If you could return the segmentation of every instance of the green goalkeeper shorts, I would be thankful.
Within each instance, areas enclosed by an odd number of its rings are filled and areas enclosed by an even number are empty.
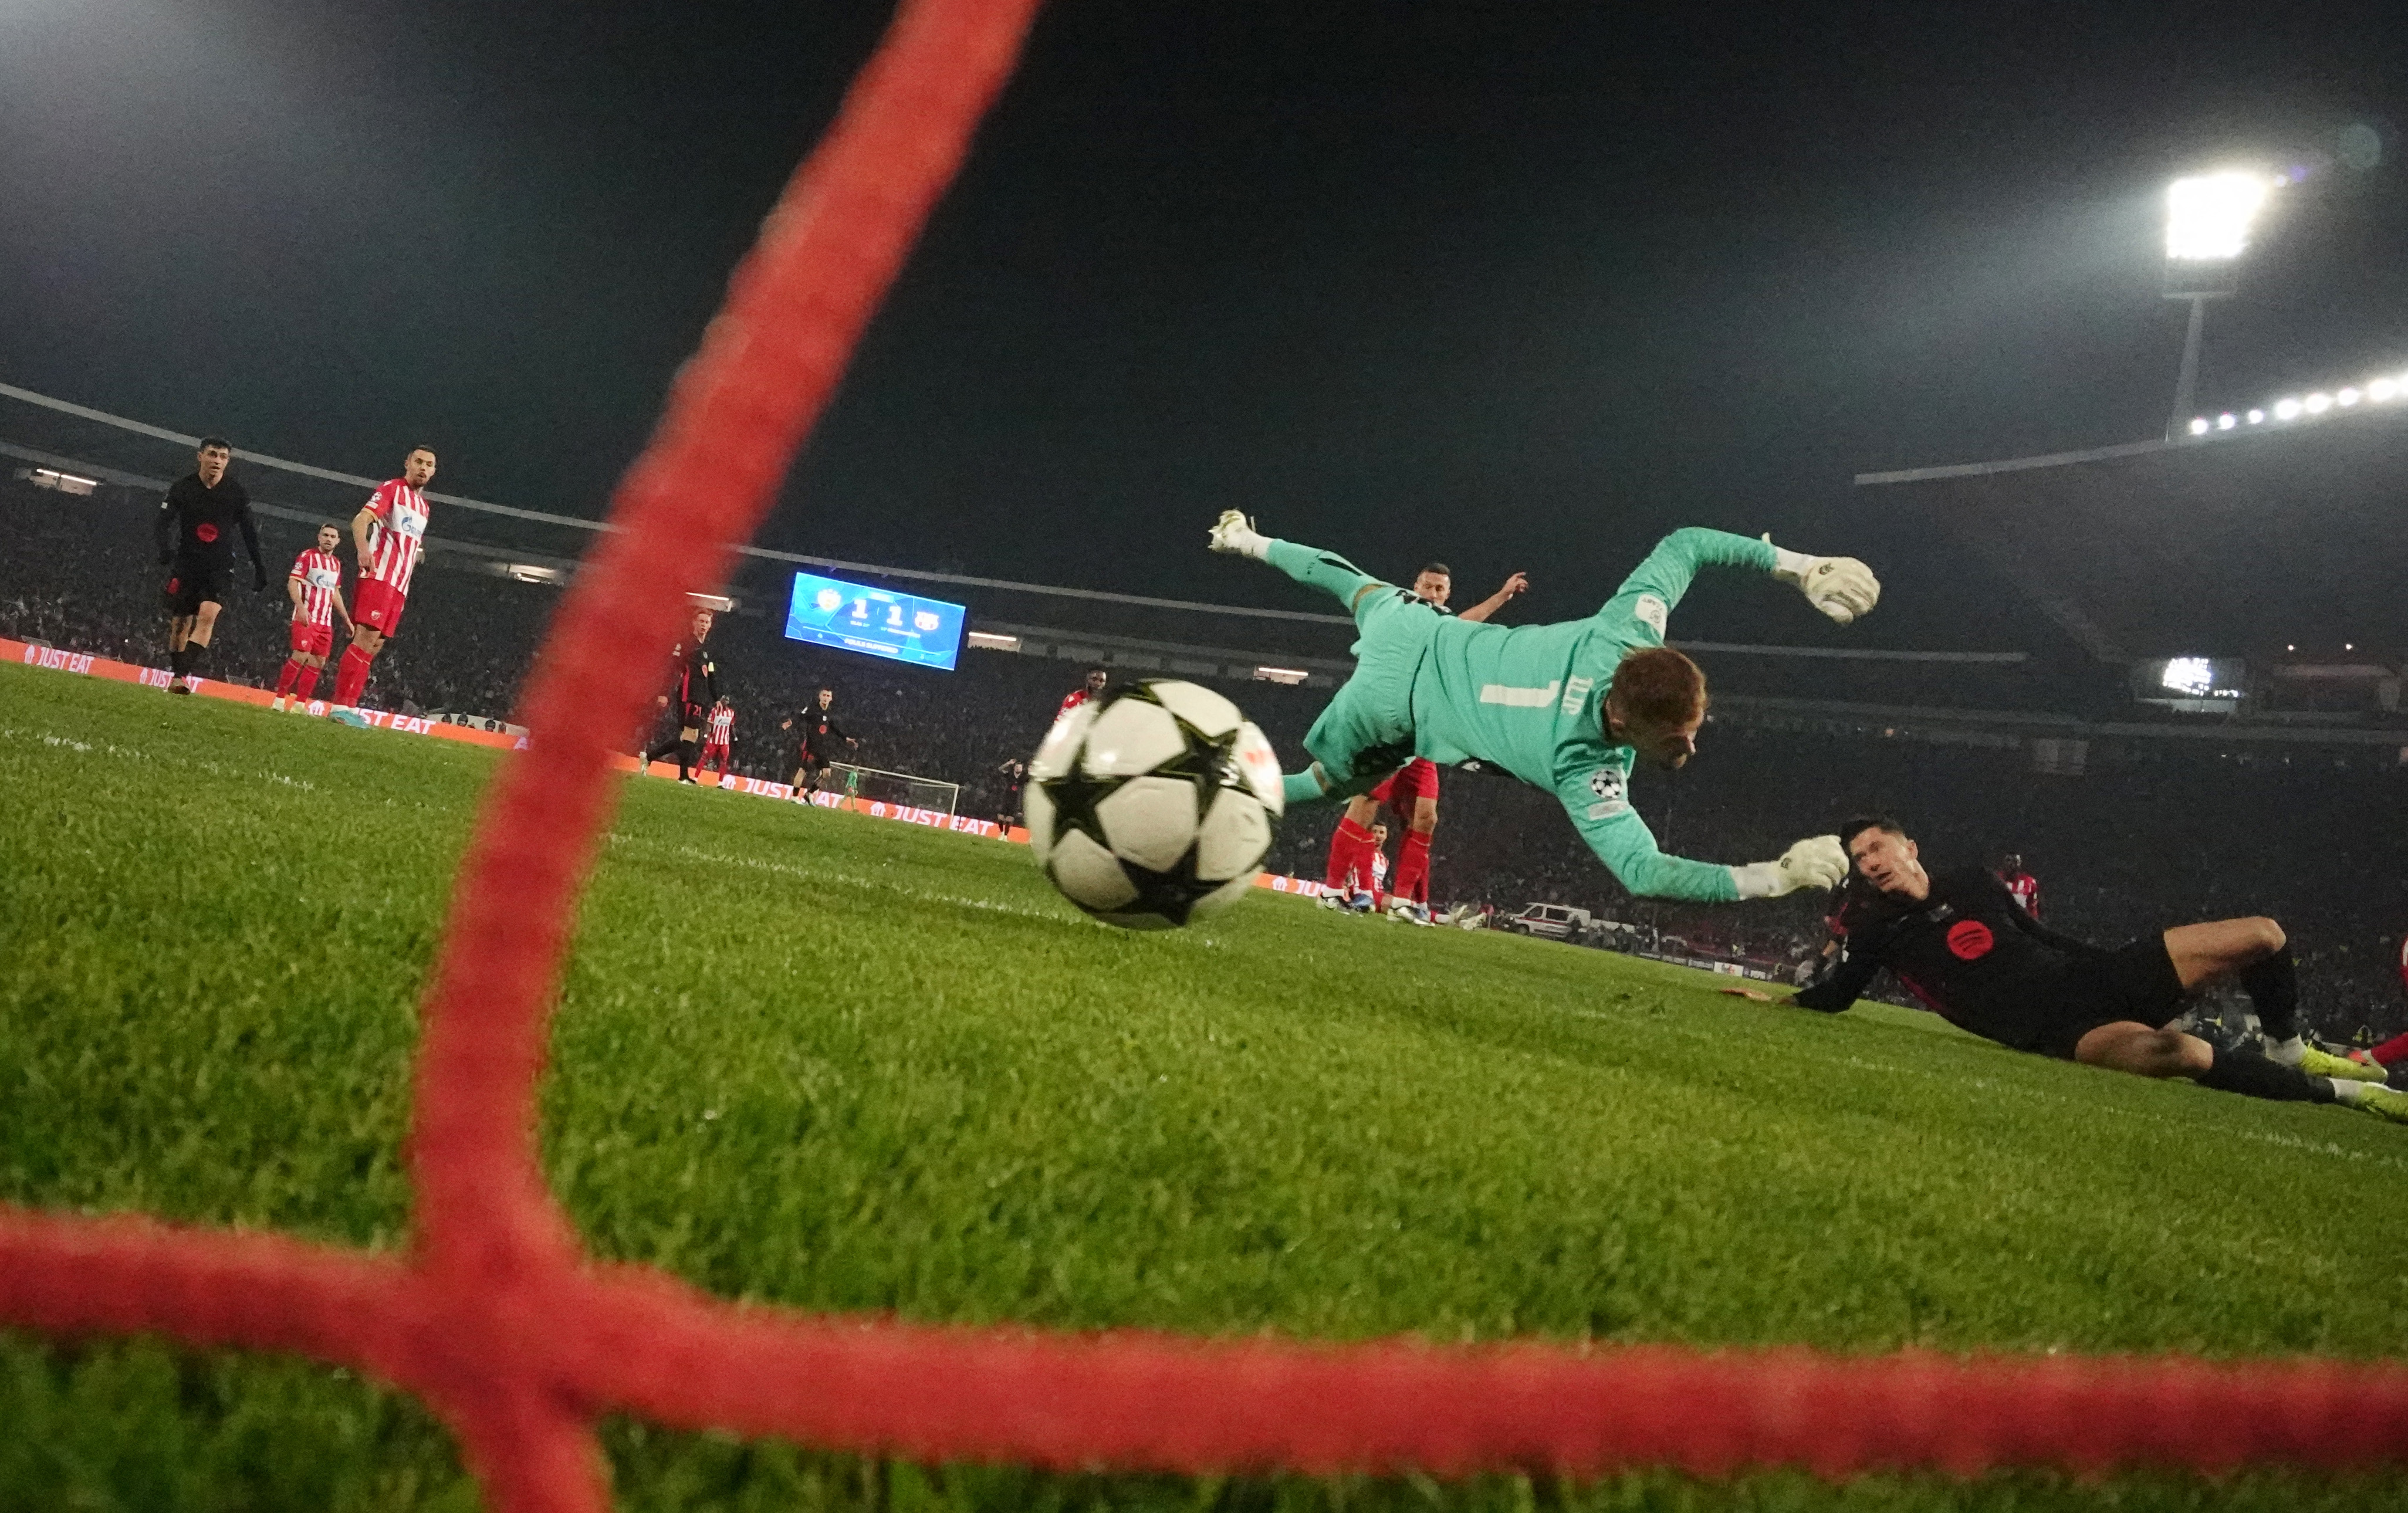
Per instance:
[[[1354,649],[1356,669],[1315,721],[1305,739],[1306,749],[1320,765],[1332,793],[1349,796],[1368,790],[1415,754],[1412,705],[1413,683],[1442,615],[1405,590],[1383,586],[1359,601],[1354,615],[1360,633]]]

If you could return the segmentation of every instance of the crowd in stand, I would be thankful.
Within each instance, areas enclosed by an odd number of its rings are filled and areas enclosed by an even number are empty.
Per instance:
[[[1760,860],[1856,812],[1896,815],[1936,862],[1992,864],[2016,850],[2042,878],[2043,917],[2055,927],[2108,945],[2186,921],[2265,913],[2285,922],[2300,956],[2305,1012],[2332,1038],[2408,1028],[2395,963],[2408,906],[2408,769],[2304,755],[2236,757],[2203,742],[2137,741],[2094,749],[2083,777],[2038,775],[2024,750],[1808,733],[1715,720],[1686,771],[1641,774],[1632,797],[1667,850],[1726,863]],[[722,689],[737,705],[735,766],[740,774],[783,780],[795,767],[792,739],[775,727],[826,686],[860,764],[961,785],[961,811],[992,817],[1010,804],[1006,762],[1031,752],[1081,667],[1044,658],[967,650],[950,674],[786,641],[775,618],[747,609],[713,632]],[[1822,945],[1821,899],[1802,896],[1731,908],[1631,900],[1583,848],[1549,796],[1500,778],[1448,774],[1433,854],[1433,900],[1571,904],[1711,954],[1794,963]],[[145,496],[115,490],[74,499],[13,481],[0,484],[0,517],[17,548],[0,573],[0,635],[151,665],[163,661],[163,627]],[[507,717],[560,591],[430,563],[414,588],[401,635],[377,665],[367,702],[405,712]],[[266,597],[227,607],[211,675],[267,685],[285,653],[280,580]],[[1225,687],[1292,762],[1328,690],[1254,682]],[[1336,810],[1301,812],[1282,829],[1270,866],[1318,878]],[[272,576],[307,541],[309,524],[261,520]]]

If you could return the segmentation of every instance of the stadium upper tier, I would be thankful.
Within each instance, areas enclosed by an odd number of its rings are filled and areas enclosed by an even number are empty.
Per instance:
[[[2243,429],[2171,443],[2153,442],[2007,461],[1862,474],[1856,482],[1966,544],[2094,659],[2118,664],[2149,657],[2316,654],[2408,648],[2408,533],[2399,529],[2401,500],[2408,494],[2408,413],[2394,406],[2335,416],[2314,424]]]

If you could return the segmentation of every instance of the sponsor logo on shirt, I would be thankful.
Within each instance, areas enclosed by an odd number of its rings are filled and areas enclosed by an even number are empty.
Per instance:
[[[197,539],[204,543],[213,543],[218,537],[219,532],[214,522],[203,521],[196,526],[194,534]]]
[[[1634,618],[1653,630],[1659,638],[1667,634],[1669,609],[1664,600],[1651,593],[1641,595],[1633,608]]]
[[[322,566],[309,568],[307,574],[307,580],[311,587],[320,590],[332,590],[340,584],[339,571]]]
[[[1951,952],[1961,960],[1973,961],[1988,953],[1995,945],[1993,934],[1987,926],[1975,920],[1961,920],[1947,931],[1945,940]]]

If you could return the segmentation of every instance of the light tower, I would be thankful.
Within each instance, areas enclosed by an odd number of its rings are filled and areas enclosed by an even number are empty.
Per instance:
[[[2175,440],[2193,407],[2207,301],[2227,296],[2237,289],[2239,261],[2247,248],[2250,228],[2271,192],[2284,180],[2251,172],[2236,170],[2177,179],[2169,190],[2164,294],[2167,298],[2188,300],[2190,307],[2186,335],[2166,440]]]

